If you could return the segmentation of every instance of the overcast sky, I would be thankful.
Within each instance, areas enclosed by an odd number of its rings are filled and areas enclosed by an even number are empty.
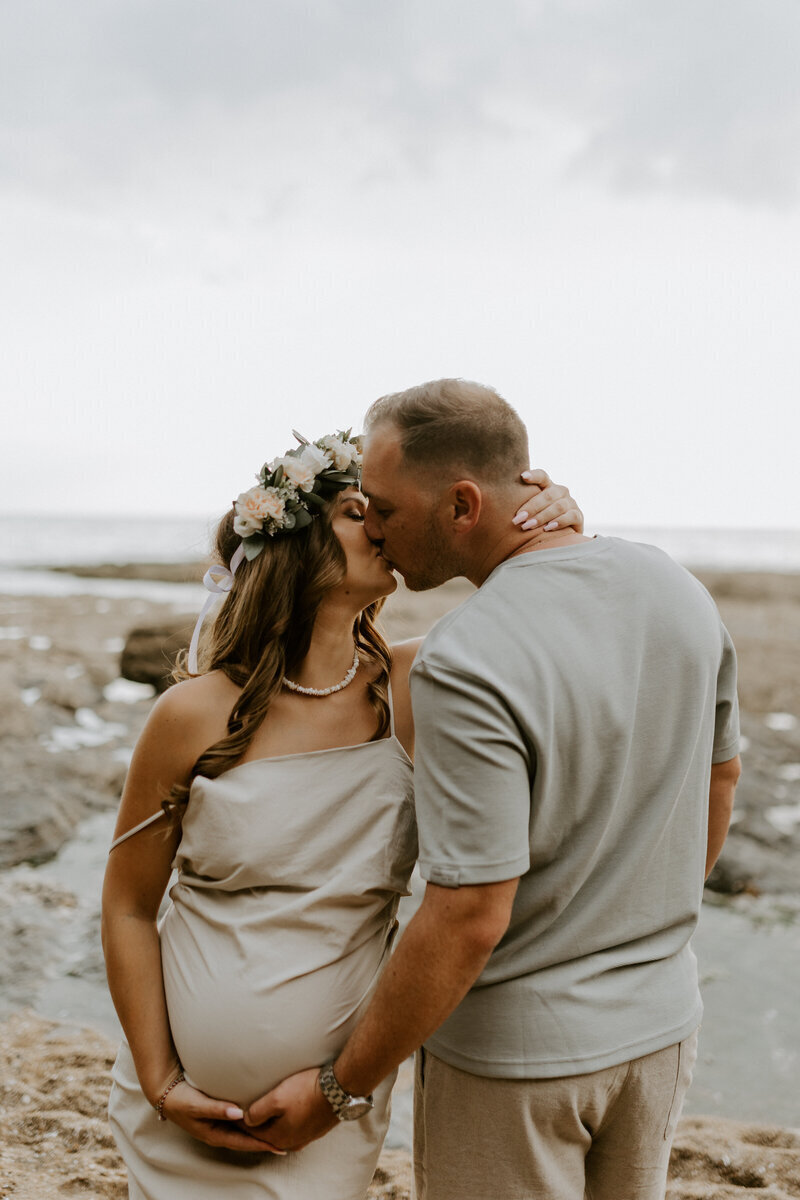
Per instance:
[[[800,343],[800,4],[795,0],[403,0],[319,0],[3,0],[0,10],[0,282],[2,430],[0,512],[209,514],[222,511],[267,459],[289,447],[293,425],[312,437],[360,421],[372,398],[430,378],[456,374],[493,384],[520,410],[531,431],[534,461],[571,486],[592,524],[800,527],[797,479]]]

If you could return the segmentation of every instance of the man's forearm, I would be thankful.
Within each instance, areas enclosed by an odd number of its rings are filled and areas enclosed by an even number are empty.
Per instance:
[[[504,901],[508,897],[506,916],[494,925],[462,919],[459,909],[461,898],[455,890],[449,897],[440,895],[436,905],[423,905],[410,923],[379,984],[365,1014],[333,1066],[341,1086],[356,1096],[369,1093],[447,1018],[478,977],[507,924],[517,880],[497,885]]]
[[[706,879],[716,863],[728,833],[733,807],[735,789],[741,773],[741,760],[737,755],[734,759],[712,766],[710,785],[707,848],[705,875]]]

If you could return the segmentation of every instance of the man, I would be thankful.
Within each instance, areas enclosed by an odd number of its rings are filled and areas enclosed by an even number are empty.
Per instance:
[[[488,387],[446,379],[381,399],[369,410],[363,476],[369,534],[413,589],[429,588],[462,574],[479,590],[432,629],[411,673],[417,733],[416,785],[421,867],[427,890],[361,1022],[330,1069],[299,1073],[252,1106],[247,1119],[253,1126],[270,1119],[269,1142],[296,1149],[359,1110],[376,1084],[417,1047],[414,1177],[419,1200],[549,1197],[553,1200],[652,1200],[663,1196],[671,1140],[691,1074],[702,1007],[689,939],[697,923],[703,883],[725,840],[739,769],[734,652],[711,599],[698,582],[659,550],[618,540],[507,526],[514,474],[528,463],[527,433],[514,410]]]

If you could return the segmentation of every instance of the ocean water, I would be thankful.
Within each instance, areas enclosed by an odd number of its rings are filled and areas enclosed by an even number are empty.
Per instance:
[[[72,517],[0,516],[0,567],[52,566],[56,565],[139,562],[195,561],[205,558],[209,551],[214,520],[200,516],[166,520],[159,517]],[[728,569],[800,572],[800,530],[758,530],[626,527],[597,527],[586,531],[614,535],[656,544],[687,566]]]
[[[153,517],[72,517],[0,516],[0,593],[62,595],[79,593],[103,596],[135,596],[163,600],[182,600],[192,605],[203,592],[197,585],[128,580],[79,580],[66,574],[47,572],[47,566],[84,565],[104,563],[197,561],[208,557],[214,522],[204,517],[172,519]],[[800,573],[800,530],[763,530],[596,527],[586,531],[607,534],[655,544],[688,567]]]
[[[213,520],[202,518],[163,519],[158,517],[69,517],[0,516],[0,567],[87,565],[103,563],[197,561],[206,557],[211,543]]]
[[[758,530],[674,528],[599,528],[586,531],[622,537],[658,546],[686,567],[746,571],[772,571],[782,573],[800,573],[800,530]]]

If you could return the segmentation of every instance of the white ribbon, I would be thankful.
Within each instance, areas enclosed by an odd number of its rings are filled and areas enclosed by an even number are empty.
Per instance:
[[[212,564],[203,576],[203,584],[210,593],[205,602],[197,619],[188,651],[188,670],[191,675],[198,675],[198,646],[201,629],[206,616],[213,604],[217,594],[229,592],[233,585],[235,572],[244,558],[244,546],[242,542],[237,548],[231,559],[230,568],[220,564]]]

